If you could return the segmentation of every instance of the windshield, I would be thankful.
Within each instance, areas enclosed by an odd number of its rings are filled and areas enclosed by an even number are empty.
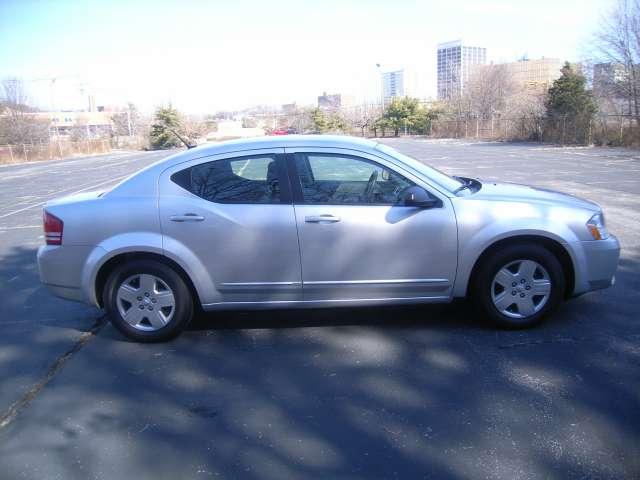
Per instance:
[[[432,180],[450,192],[454,192],[465,183],[444,173],[415,159],[404,154],[386,145],[380,143],[375,147],[382,152],[399,160],[403,163]]]

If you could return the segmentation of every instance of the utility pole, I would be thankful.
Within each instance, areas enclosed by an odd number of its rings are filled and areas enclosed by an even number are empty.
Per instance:
[[[129,137],[132,137],[133,135],[132,131],[131,116],[131,107],[132,106],[128,105],[127,114],[127,120]]]

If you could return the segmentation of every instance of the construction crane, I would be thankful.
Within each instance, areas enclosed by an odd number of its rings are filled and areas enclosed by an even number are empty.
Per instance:
[[[45,81],[49,82],[50,88],[50,111],[56,111],[55,98],[55,90],[56,82],[61,79],[70,78],[75,78],[75,79],[79,78],[79,75],[75,74],[73,75],[63,75],[51,77],[47,77],[35,78],[28,81],[33,82],[40,82]]]

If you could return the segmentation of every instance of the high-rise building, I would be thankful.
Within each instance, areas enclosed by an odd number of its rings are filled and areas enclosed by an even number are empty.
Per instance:
[[[405,74],[404,69],[390,71],[381,73],[382,91],[382,97],[385,105],[391,102],[393,98],[405,97],[407,94],[405,82]]]
[[[439,100],[446,100],[456,96],[461,95],[464,90],[465,85],[469,78],[470,72],[475,65],[481,65],[486,63],[486,48],[465,45],[462,40],[452,41],[438,44],[437,51],[437,95]]]

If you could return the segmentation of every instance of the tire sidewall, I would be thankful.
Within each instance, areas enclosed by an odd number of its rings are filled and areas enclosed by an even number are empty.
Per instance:
[[[509,246],[490,255],[480,267],[478,274],[475,279],[473,287],[473,296],[475,302],[492,322],[502,327],[515,329],[531,327],[538,324],[558,307],[563,298],[565,289],[565,280],[561,264],[552,252],[539,245],[533,244],[519,244]],[[498,271],[509,263],[520,260],[532,260],[544,267],[550,277],[551,285],[551,291],[546,303],[541,310],[531,316],[524,319],[512,318],[501,313],[493,303],[491,292],[493,280]]]
[[[156,342],[170,339],[178,335],[189,323],[193,315],[193,298],[187,286],[181,276],[170,267],[162,263],[150,260],[136,260],[119,265],[108,277],[103,294],[103,303],[106,312],[114,327],[129,339],[139,342]],[[175,300],[175,310],[173,316],[167,325],[155,331],[145,331],[139,330],[127,323],[122,317],[117,307],[117,291],[124,280],[138,274],[151,274],[163,280],[173,292]]]

